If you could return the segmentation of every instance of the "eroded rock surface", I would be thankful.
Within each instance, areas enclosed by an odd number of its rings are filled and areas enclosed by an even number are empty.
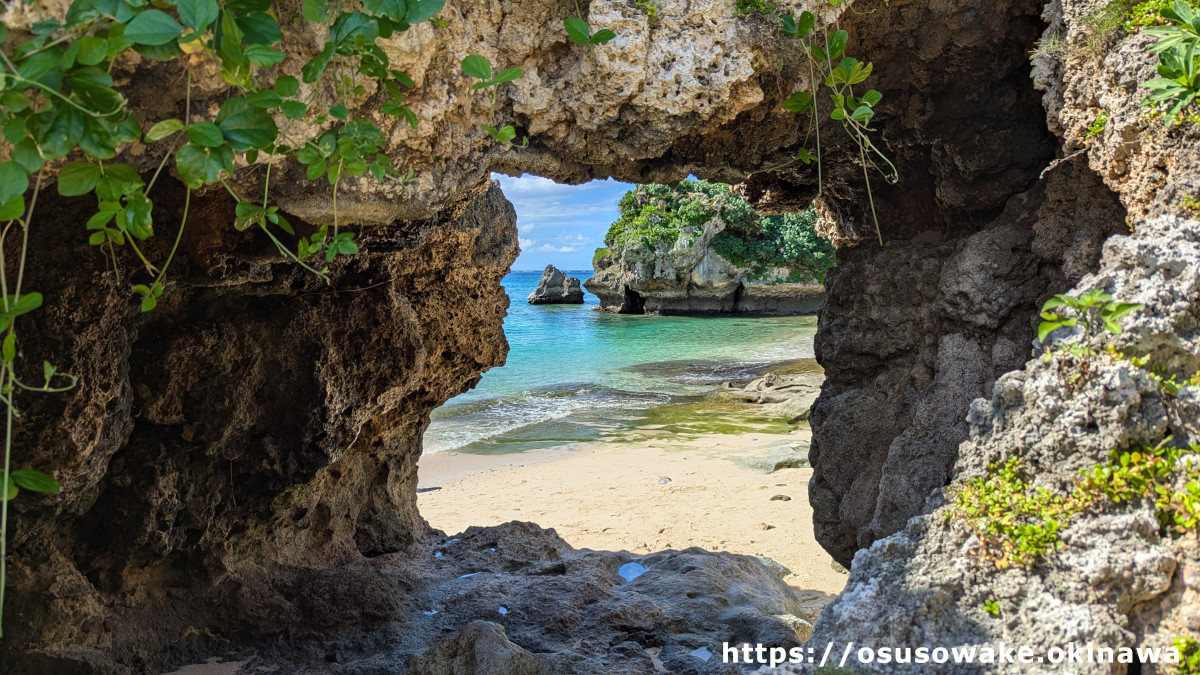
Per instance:
[[[568,276],[562,271],[551,265],[547,265],[536,289],[528,296],[527,301],[531,304],[582,304],[584,300],[583,291],[578,278]]]
[[[1162,530],[1151,500],[1121,504],[1104,501],[1068,522],[1061,536],[1063,548],[1030,570],[1011,568],[1001,571],[981,556],[980,541],[951,516],[944,491],[930,492],[927,513],[911,520],[903,530],[856,554],[847,590],[823,612],[814,638],[818,643],[855,641],[856,647],[905,646],[913,648],[1003,642],[1032,648],[1038,656],[1072,642],[1113,647],[1170,647],[1173,639],[1195,629],[1196,571],[1200,555],[1194,536],[1172,538]],[[1105,246],[1102,269],[1079,282],[1077,291],[1101,289],[1124,301],[1144,303],[1119,336],[1102,335],[1089,342],[1098,355],[1081,359],[1059,350],[1048,360],[1038,358],[996,380],[990,400],[978,399],[970,406],[970,438],[959,448],[956,481],[988,476],[988,464],[1020,456],[1034,485],[1064,495],[1076,486],[1079,472],[1110,461],[1111,450],[1155,445],[1169,436],[1182,447],[1200,441],[1200,387],[1186,386],[1176,395],[1165,393],[1149,371],[1103,352],[1107,343],[1128,354],[1150,354],[1169,374],[1200,372],[1200,221],[1160,217],[1141,221],[1136,235],[1111,238]],[[928,666],[894,664],[883,669],[890,672],[928,672]],[[1075,666],[1081,672],[1111,672],[1108,664]],[[1043,664],[1017,666],[1020,672],[1046,672]],[[998,602],[999,616],[985,611],[987,601]]]
[[[153,669],[166,655],[202,652],[238,634],[273,635],[381,620],[397,615],[400,604],[384,573],[361,562],[406,548],[430,534],[415,504],[416,462],[429,410],[476,381],[481,370],[504,363],[507,346],[500,326],[508,302],[499,284],[517,254],[515,214],[496,186],[438,219],[401,225],[362,237],[363,253],[332,267],[332,286],[276,256],[268,241],[231,229],[234,204],[220,197],[193,200],[193,228],[204,235],[184,240],[159,308],[145,315],[113,286],[111,268],[74,231],[87,204],[65,201],[52,204],[31,235],[37,240],[27,271],[48,299],[43,316],[28,334],[24,363],[50,359],[81,378],[77,392],[28,398],[17,434],[20,465],[51,468],[63,479],[63,496],[14,500],[3,663],[17,672],[67,672],[69,662],[91,663],[102,672]],[[162,201],[161,223],[175,221],[182,194]],[[169,237],[159,237],[151,246],[170,246]]]

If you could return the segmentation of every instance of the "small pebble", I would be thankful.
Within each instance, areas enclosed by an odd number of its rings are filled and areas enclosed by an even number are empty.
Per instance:
[[[658,480],[659,484],[664,484],[672,482],[671,478],[663,476],[659,481]]]
[[[791,499],[788,495],[778,494],[771,497],[770,501],[790,501]]]
[[[769,524],[763,523],[758,524],[758,529],[765,531],[775,529],[775,526]]]

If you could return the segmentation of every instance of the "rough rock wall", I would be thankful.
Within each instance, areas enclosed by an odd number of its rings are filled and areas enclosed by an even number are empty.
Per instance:
[[[1018,567],[1000,571],[980,556],[980,541],[953,518],[942,491],[932,491],[925,515],[912,519],[903,530],[857,553],[846,591],[822,613],[814,639],[817,643],[854,641],[857,647],[903,646],[911,648],[991,643],[1029,646],[1040,657],[1071,642],[1112,647],[1169,647],[1177,636],[1195,635],[1200,553],[1194,535],[1175,539],[1162,532],[1151,500],[1099,507],[1069,521],[1061,536],[1064,548],[1028,571]],[[955,481],[987,476],[987,464],[1021,456],[1034,485],[1063,494],[1073,489],[1079,472],[1109,461],[1110,450],[1156,444],[1171,435],[1178,444],[1200,443],[1200,387],[1185,387],[1176,395],[1166,395],[1147,370],[1103,354],[1106,343],[1130,354],[1150,354],[1169,374],[1196,373],[1200,365],[1200,220],[1157,217],[1139,221],[1136,235],[1115,237],[1106,242],[1101,270],[1082,279],[1076,290],[1101,289],[1124,301],[1144,303],[1119,336],[1101,335],[1089,343],[1101,355],[1079,360],[1060,350],[1050,360],[1036,359],[997,380],[990,399],[978,399],[970,406],[970,438],[960,447]],[[1109,664],[1072,664],[1076,672],[1114,672]],[[930,665],[894,665],[882,669],[891,672],[929,672]],[[1016,666],[1020,672],[1046,672],[1046,664]],[[998,602],[998,616],[984,610],[986,601]],[[1140,672],[1173,672],[1145,666]]]
[[[1096,265],[1103,241],[1119,227],[1125,211],[1106,188],[1086,170],[1069,164],[1048,175],[1047,180],[1011,199],[1004,212],[976,234],[946,240],[893,242],[883,249],[869,245],[839,250],[839,263],[827,280],[828,294],[816,340],[816,355],[826,370],[826,383],[811,413],[814,437],[810,458],[815,470],[810,491],[818,540],[842,563],[848,566],[856,550],[899,530],[909,518],[921,512],[928,492],[949,483],[959,444],[967,438],[966,404],[989,391],[998,376],[1021,367],[1029,355],[1037,308],[1051,293],[1063,291]]]
[[[1200,192],[1200,129],[1189,124],[1168,129],[1138,103],[1144,94],[1137,85],[1154,77],[1155,58],[1146,51],[1154,38],[1119,30],[1097,35],[1093,19],[1106,3],[1053,1],[1045,9],[1047,43],[1057,47],[1034,59],[1034,82],[1043,90],[1048,126],[1061,136],[1064,154],[1086,149],[1081,158],[1053,170],[1050,177],[1067,169],[1086,176],[1085,163],[1127,208],[1129,235],[1110,238],[1104,245],[1098,270],[1074,284],[1073,293],[1096,289],[1145,306],[1125,319],[1123,333],[1095,338],[1088,345],[1100,355],[1080,359],[1060,351],[1047,361],[1038,356],[1002,377],[969,407],[967,440],[957,449],[954,484],[987,475],[987,464],[1020,457],[1035,485],[1066,495],[1077,483],[1079,471],[1109,461],[1111,451],[1156,444],[1170,435],[1181,446],[1200,440],[1200,391],[1191,385],[1169,394],[1144,369],[1105,354],[1108,343],[1130,355],[1150,355],[1152,364],[1182,381],[1200,369],[1200,221],[1182,212],[1184,196]],[[949,515],[946,491],[929,490],[923,508],[898,532],[857,553],[846,591],[823,613],[813,640],[855,641],[856,646],[941,646],[984,642],[1029,645],[1040,655],[1073,641],[1112,647],[1168,647],[1176,637],[1197,635],[1197,550],[1195,536],[1174,539],[1162,531],[1152,503],[1104,504],[1070,520],[1060,536],[1064,547],[1030,569],[997,570],[979,555],[981,542]],[[1075,664],[1079,672],[1126,672],[1125,665]],[[929,672],[930,666],[893,664],[882,671]],[[1101,134],[1086,133],[1102,111],[1109,119]],[[1068,281],[1083,268],[1063,265]],[[987,600],[997,602],[998,616],[984,610]],[[1136,672],[1172,672],[1143,664]],[[1016,668],[1045,673],[1043,663]],[[1071,240],[1061,238],[1053,246],[1066,251]],[[1045,215],[1060,219],[1069,214],[1057,209]]]
[[[209,642],[213,633],[267,635],[314,627],[376,621],[395,613],[395,601],[369,568],[336,573],[338,567],[403,549],[430,532],[415,508],[416,461],[430,410],[476,381],[482,369],[503,364],[507,347],[500,325],[508,303],[499,283],[518,253],[515,214],[496,185],[438,219],[406,223],[362,237],[363,253],[333,267],[331,287],[265,248],[271,243],[231,229],[233,204],[219,197],[192,202],[191,232],[171,268],[171,288],[156,311],[144,315],[113,287],[113,271],[75,234],[86,204],[59,200],[36,225],[28,272],[49,301],[25,341],[25,364],[51,358],[81,378],[80,390],[57,396],[23,396],[16,440],[22,466],[52,467],[63,480],[62,497],[15,500],[3,662],[18,672],[65,668],[51,657],[15,656],[25,649],[73,650],[82,661],[149,669],[163,654]],[[181,205],[178,193],[164,204],[160,222],[171,222]]]
[[[901,182],[893,187],[873,177],[873,195],[885,244],[878,245],[855,148],[840,129],[826,124],[823,194],[818,201],[833,238],[841,243],[838,265],[826,279],[828,297],[817,336],[817,354],[829,377],[812,414],[814,477],[810,489],[819,541],[845,565],[857,549],[894,532],[920,511],[928,490],[948,483],[958,444],[966,438],[965,405],[987,392],[997,376],[1019,366],[1027,356],[1036,310],[1047,296],[1064,290],[1096,265],[1102,240],[1123,228],[1124,210],[1107,187],[1079,166],[1066,164],[1038,180],[1056,153],[1044,110],[1030,80],[1028,53],[1043,30],[1040,1],[1014,0],[999,3],[911,2],[900,0],[845,15],[840,21],[850,34],[850,52],[875,62],[871,85],[884,93],[876,123],[879,144],[898,166]],[[751,177],[742,190],[763,209],[795,209],[816,192],[814,172],[802,167]]]

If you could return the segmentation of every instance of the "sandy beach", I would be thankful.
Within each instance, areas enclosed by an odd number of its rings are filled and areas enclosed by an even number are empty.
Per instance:
[[[513,520],[531,521],[556,531],[577,549],[625,550],[637,554],[696,546],[711,550],[769,557],[790,570],[784,581],[808,593],[814,605],[822,606],[844,587],[847,576],[835,570],[830,557],[814,540],[807,491],[811,468],[784,468],[769,474],[766,469],[783,444],[807,450],[808,428],[805,424],[791,434],[710,434],[682,437],[644,426],[630,440],[591,443],[508,455],[433,454],[420,460],[419,509],[431,525],[453,536],[471,525],[490,526]]]

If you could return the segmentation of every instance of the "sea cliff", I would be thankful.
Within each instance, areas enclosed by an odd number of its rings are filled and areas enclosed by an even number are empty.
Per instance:
[[[823,289],[820,284],[833,259],[833,246],[815,234],[815,212],[763,218],[725,185],[685,179],[676,186],[648,185],[629,192],[621,202],[621,218],[612,225],[605,239],[606,247],[598,250],[594,258],[595,275],[585,283],[585,289],[601,298],[601,311],[636,314],[718,314],[739,313],[777,315],[816,313],[823,301]]]

